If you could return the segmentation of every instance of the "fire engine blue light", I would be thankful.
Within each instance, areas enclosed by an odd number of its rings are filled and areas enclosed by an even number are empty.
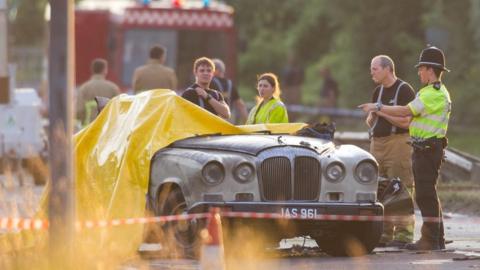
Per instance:
[[[210,4],[210,0],[203,0],[203,7],[205,8],[209,8]]]
[[[141,0],[142,5],[148,6],[151,2],[151,0]]]

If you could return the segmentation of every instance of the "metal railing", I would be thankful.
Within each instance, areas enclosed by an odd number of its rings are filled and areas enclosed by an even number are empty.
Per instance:
[[[334,117],[357,118],[365,118],[365,114],[363,111],[355,109],[356,110],[341,108],[330,108],[315,106],[310,106],[298,104],[286,104],[287,109],[288,113],[292,113],[301,114],[307,116],[317,116],[324,115]],[[246,105],[249,110],[254,107],[255,103],[253,102],[246,102]]]
[[[440,173],[443,180],[451,180],[480,181],[480,158],[471,155],[454,148],[448,147],[445,152],[445,162],[441,169]],[[369,137],[367,132],[335,132],[335,141],[344,144],[353,144],[367,150],[369,149],[370,142]]]

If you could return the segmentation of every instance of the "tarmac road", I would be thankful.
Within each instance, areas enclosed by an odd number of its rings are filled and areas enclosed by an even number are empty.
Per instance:
[[[299,270],[320,269],[342,269],[351,270],[360,269],[383,270],[390,269],[394,270],[413,269],[425,270],[436,269],[480,269],[480,253],[470,252],[465,252],[453,249],[448,249],[444,251],[426,252],[414,252],[395,249],[376,249],[373,254],[365,256],[352,258],[336,257],[331,257],[321,252],[301,255],[280,256],[263,259],[249,260],[244,259],[227,264],[227,270],[262,270],[269,269],[288,270],[295,269]],[[141,269],[154,269],[158,270],[173,269],[201,269],[199,262],[191,260],[170,260],[152,259],[144,261],[133,261],[125,263],[120,269],[124,270]]]
[[[419,269],[423,270],[438,269],[480,269],[480,218],[448,213],[445,215],[446,239],[454,242],[447,245],[447,249],[442,251],[426,252],[416,252],[391,248],[376,248],[373,253],[366,256],[353,258],[333,257],[327,255],[319,250],[313,240],[300,238],[286,240],[282,240],[279,251],[271,252],[264,259],[241,259],[229,263],[227,269],[236,270],[295,269],[299,270],[320,269],[344,269],[348,270],[365,269],[379,270],[394,269]],[[120,269],[124,270],[141,269],[201,269],[200,262],[191,260],[171,260],[152,257],[147,259],[126,262]],[[419,237],[421,222],[416,223],[416,236]],[[417,211],[416,216],[417,221],[422,220]]]
[[[243,259],[229,264],[229,269],[238,270],[294,269],[298,270],[317,269],[371,269],[375,270],[400,269],[480,269],[480,217],[476,217],[445,213],[446,239],[454,241],[443,251],[418,253],[390,248],[376,248],[372,254],[366,256],[353,258],[339,258],[331,257],[321,252],[312,240],[300,238],[286,240],[281,242],[280,249],[269,253],[266,259],[247,260]],[[10,216],[31,217],[35,210],[43,188],[42,186],[35,186],[29,181],[22,187],[0,174],[0,217]],[[142,269],[200,269],[199,261],[187,260],[170,260],[151,257],[146,259],[138,259],[125,262],[119,269],[125,270]],[[420,233],[421,218],[417,212],[416,236],[419,237]]]
[[[375,251],[375,253],[366,256],[354,258],[337,258],[322,254],[311,257],[299,257],[277,258],[258,260],[244,260],[227,266],[227,270],[259,270],[272,269],[285,270],[298,269],[296,270],[319,269],[372,270],[393,270],[416,269],[420,270],[441,269],[480,269],[480,253],[472,259],[462,254],[452,251],[421,253],[394,251],[387,252],[383,251]],[[130,262],[119,269],[163,269],[202,269],[197,261],[182,260],[176,261],[170,260],[152,260],[144,262]]]

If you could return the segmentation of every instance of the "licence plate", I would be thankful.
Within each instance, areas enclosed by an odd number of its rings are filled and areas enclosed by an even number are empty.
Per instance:
[[[293,207],[282,207],[281,210],[281,216],[287,218],[294,218],[311,219],[316,218],[321,215],[319,210],[314,208]]]

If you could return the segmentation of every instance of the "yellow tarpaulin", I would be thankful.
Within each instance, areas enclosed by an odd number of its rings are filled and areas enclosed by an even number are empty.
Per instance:
[[[152,90],[134,96],[122,95],[112,99],[94,122],[74,136],[75,167],[75,202],[77,221],[91,220],[95,221],[141,217],[145,217],[145,206],[150,166],[150,160],[158,150],[177,140],[197,135],[218,133],[227,134],[239,134],[265,130],[269,130],[273,133],[293,133],[305,124],[276,124],[241,126],[235,126],[176,95],[172,90]],[[81,230],[76,237],[76,251],[86,252],[93,256],[118,258],[133,255],[142,241],[143,225],[122,225],[120,226]],[[46,209],[44,206],[43,213],[44,218]]]

